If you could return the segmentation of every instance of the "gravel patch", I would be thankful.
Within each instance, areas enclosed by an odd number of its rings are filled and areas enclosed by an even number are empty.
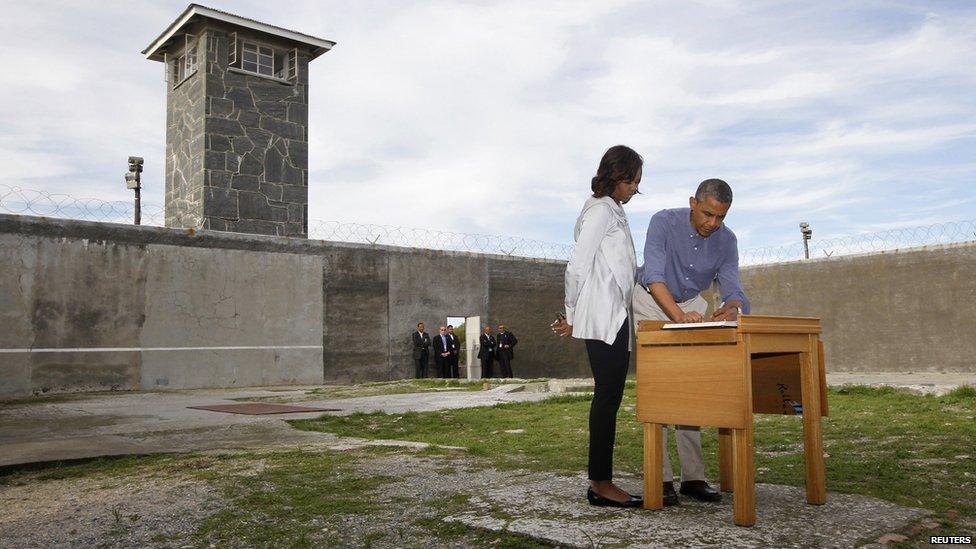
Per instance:
[[[38,480],[36,474],[19,477],[15,484],[0,485],[0,548],[49,547],[138,547],[178,545],[195,531],[198,523],[224,506],[217,490],[203,482],[181,476],[169,477],[144,475],[115,477],[91,477],[54,480]]]

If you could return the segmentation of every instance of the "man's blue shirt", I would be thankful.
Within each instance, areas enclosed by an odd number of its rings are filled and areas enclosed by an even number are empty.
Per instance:
[[[647,233],[644,250],[644,264],[638,270],[638,280],[646,287],[655,282],[663,282],[678,303],[691,299],[710,286],[717,278],[723,302],[739,300],[743,303],[742,312],[748,314],[752,306],[742,289],[738,266],[737,240],[733,232],[724,224],[707,238],[700,236],[691,223],[690,208],[664,209],[652,216]]]

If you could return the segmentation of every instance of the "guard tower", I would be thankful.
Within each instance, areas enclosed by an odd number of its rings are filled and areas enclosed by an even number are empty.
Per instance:
[[[165,223],[167,227],[208,229],[246,233],[307,237],[308,171],[308,62],[331,49],[336,43],[203,6],[192,4],[142,52],[148,59],[164,62],[167,93],[165,188]]]

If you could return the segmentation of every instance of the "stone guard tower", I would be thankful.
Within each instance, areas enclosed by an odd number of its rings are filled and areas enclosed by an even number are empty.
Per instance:
[[[335,42],[307,35],[192,3],[143,53],[148,59],[164,62],[167,90],[165,226],[287,236],[307,237],[308,171],[308,63],[333,47]]]

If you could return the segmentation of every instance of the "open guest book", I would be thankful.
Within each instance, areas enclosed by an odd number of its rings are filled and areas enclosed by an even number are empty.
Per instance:
[[[738,321],[712,321],[710,322],[684,323],[670,323],[662,325],[662,329],[674,329],[697,328],[711,328],[734,327],[738,326]]]

